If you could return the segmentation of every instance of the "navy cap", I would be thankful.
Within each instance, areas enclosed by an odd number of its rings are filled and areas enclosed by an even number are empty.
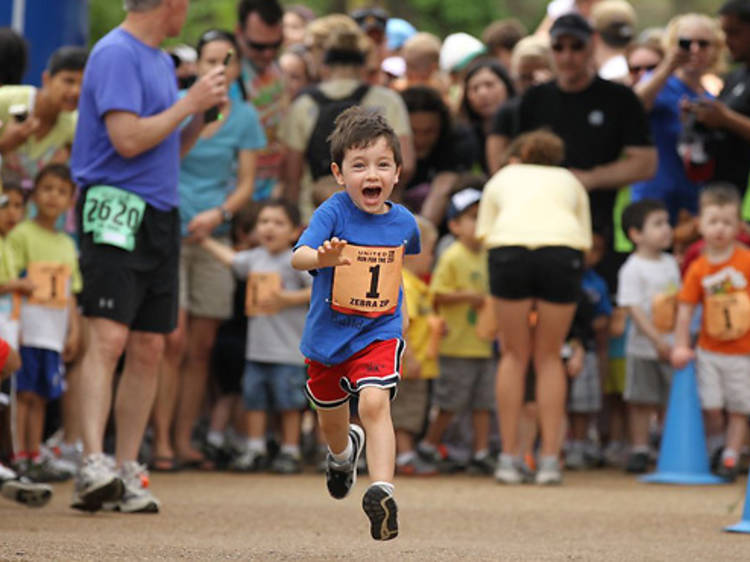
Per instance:
[[[556,19],[551,28],[549,33],[551,38],[555,39],[563,35],[569,35],[580,39],[585,42],[588,42],[593,34],[594,30],[585,18],[578,14],[571,13],[561,16]]]

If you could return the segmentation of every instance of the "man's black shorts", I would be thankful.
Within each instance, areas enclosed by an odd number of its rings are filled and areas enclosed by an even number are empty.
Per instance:
[[[142,222],[136,235],[135,249],[131,252],[106,244],[94,244],[92,233],[84,234],[81,222],[82,195],[79,207],[80,257],[80,267],[83,279],[83,290],[80,298],[84,316],[106,318],[128,326],[133,330],[158,333],[168,333],[174,330],[177,322],[180,242],[180,223],[178,210],[160,211],[150,205],[146,206]]]
[[[490,290],[492,295],[498,298],[509,300],[536,299],[560,304],[575,303],[579,300],[583,270],[583,252],[568,247],[558,246],[541,247],[533,250],[519,246],[506,246],[489,249]]]

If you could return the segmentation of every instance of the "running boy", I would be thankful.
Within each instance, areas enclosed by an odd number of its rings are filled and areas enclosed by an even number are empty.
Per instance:
[[[746,433],[747,417],[750,413],[750,385],[747,380],[750,369],[750,251],[735,242],[740,226],[740,195],[732,185],[714,184],[706,187],[700,195],[699,229],[706,243],[703,255],[690,264],[685,275],[683,286],[678,296],[679,305],[675,333],[675,345],[671,355],[674,368],[684,368],[695,356],[690,347],[690,322],[695,305],[703,303],[703,317],[697,344],[697,373],[699,394],[706,421],[709,449],[712,454],[721,447],[723,427],[723,409],[727,409],[728,415],[724,448],[716,473],[733,481],[738,472],[738,455]]]
[[[626,382],[623,396],[628,408],[628,420],[631,448],[626,467],[626,472],[641,473],[647,471],[649,460],[649,423],[654,414],[668,402],[672,371],[669,361],[672,346],[676,303],[675,298],[680,285],[679,267],[674,257],[664,251],[672,245],[672,232],[666,207],[658,200],[644,199],[627,206],[622,217],[623,229],[636,248],[619,271],[617,303],[628,310],[631,321],[626,340]]]
[[[41,459],[40,450],[47,401],[59,398],[64,390],[63,361],[71,361],[76,355],[79,343],[79,334],[74,294],[80,291],[82,285],[75,246],[71,237],[55,229],[57,219],[73,205],[75,189],[68,167],[62,164],[49,164],[36,175],[31,198],[37,207],[37,217],[23,222],[11,231],[7,239],[7,248],[11,252],[16,274],[24,273],[34,287],[33,292],[22,302],[20,319],[22,344],[20,348],[22,366],[17,376],[18,405],[16,419],[17,434],[19,445],[16,461],[22,464],[28,477],[35,481],[55,480],[61,477],[57,469]]]
[[[489,276],[487,255],[476,235],[476,222],[481,192],[473,188],[467,188],[453,195],[450,200],[447,214],[449,229],[456,239],[438,259],[431,285],[439,315],[448,327],[440,345],[439,367],[440,374],[435,387],[435,402],[438,408],[438,415],[431,423],[424,440],[417,448],[422,456],[440,464],[441,458],[437,450],[446,429],[455,415],[466,410],[471,411],[473,428],[473,455],[469,465],[469,471],[479,474],[492,475],[496,466],[489,452],[490,417],[495,405],[495,381],[496,363],[493,358],[492,343],[479,338],[476,331],[478,311],[484,304],[489,291]]]
[[[201,245],[231,269],[238,278],[247,279],[245,311],[248,319],[246,359],[242,383],[246,424],[248,435],[246,450],[232,464],[232,468],[243,471],[256,471],[266,466],[266,439],[267,411],[272,407],[281,414],[282,438],[280,451],[271,464],[271,470],[282,475],[301,472],[301,457],[299,449],[301,414],[307,404],[304,392],[305,378],[304,359],[298,350],[302,336],[312,280],[308,273],[297,271],[291,267],[292,245],[299,237],[300,215],[297,206],[281,200],[272,200],[263,203],[257,219],[256,233],[261,245],[254,249],[238,252],[210,237],[205,238]]]
[[[314,277],[311,303],[300,348],[308,363],[307,394],[317,408],[320,425],[329,448],[326,473],[328,491],[333,498],[342,499],[349,493],[356,480],[356,466],[367,434],[369,442],[367,450],[368,468],[373,481],[364,495],[362,506],[371,523],[371,536],[377,540],[391,540],[398,535],[397,508],[393,495],[395,440],[389,401],[395,393],[404,349],[401,278],[403,254],[417,254],[420,250],[419,232],[414,217],[402,206],[388,201],[401,172],[402,158],[398,137],[381,115],[356,106],[340,113],[331,137],[331,170],[337,182],[346,191],[336,193],[315,211],[309,226],[298,241],[292,260],[294,268],[312,271]],[[359,396],[359,414],[365,430],[349,422],[349,397]]]

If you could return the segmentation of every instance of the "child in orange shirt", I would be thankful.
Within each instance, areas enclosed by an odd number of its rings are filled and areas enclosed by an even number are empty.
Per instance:
[[[723,427],[723,410],[727,409],[728,415],[724,449],[715,473],[733,481],[738,473],[738,452],[744,440],[750,403],[750,251],[734,242],[740,227],[740,195],[732,185],[714,184],[701,192],[699,225],[706,244],[704,254],[689,266],[678,299],[679,303],[675,335],[675,346],[671,355],[672,363],[676,368],[683,368],[697,355],[697,373],[699,394],[706,421],[709,450],[715,453],[721,446]],[[694,307],[699,303],[703,303],[703,318],[695,355],[690,346],[689,326]]]

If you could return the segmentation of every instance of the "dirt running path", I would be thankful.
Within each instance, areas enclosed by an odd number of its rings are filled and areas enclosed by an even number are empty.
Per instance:
[[[396,486],[400,508],[401,536],[386,544],[370,540],[368,526],[359,504],[365,483],[360,481],[351,497],[339,502],[327,497],[322,476],[310,474],[296,477],[186,473],[152,476],[152,487],[165,504],[160,515],[82,514],[67,508],[72,485],[57,485],[52,503],[42,510],[31,510],[0,500],[0,560],[399,560],[750,560],[750,536],[720,533],[721,526],[739,521],[743,502],[730,509],[744,494],[745,480],[734,485],[690,488],[643,485],[620,473],[607,471],[567,474],[565,485],[559,488],[501,487],[488,478],[450,477],[417,480],[400,478]]]

